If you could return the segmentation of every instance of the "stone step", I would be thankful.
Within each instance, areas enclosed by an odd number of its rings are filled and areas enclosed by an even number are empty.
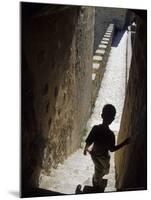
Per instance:
[[[106,32],[105,35],[111,36],[113,34],[111,33]]]
[[[113,27],[108,27],[107,30],[113,30]]]
[[[113,33],[109,33],[106,31],[105,35],[107,35],[111,36],[112,34]]]
[[[101,49],[97,49],[95,53],[96,54],[100,55],[104,55],[105,54],[105,50]]]
[[[92,73],[92,81],[94,81],[96,77],[96,74],[94,73]]]
[[[113,30],[107,30],[106,33],[112,33]]]
[[[113,26],[109,26],[108,29],[113,29]]]
[[[107,46],[108,42],[109,41],[103,41],[102,39],[101,44],[106,44]]]
[[[112,36],[110,35],[106,35],[105,33],[104,37],[109,38]]]
[[[93,58],[93,62],[99,62],[103,60],[102,56],[94,55]]]
[[[107,34],[112,34],[113,31],[106,31]]]
[[[110,25],[109,24],[108,29],[113,29],[114,27],[114,25]]]
[[[104,44],[100,44],[98,47],[100,48],[98,49],[106,49],[107,47],[108,46]]]
[[[98,70],[100,68],[100,64],[98,63],[93,63],[92,68],[96,70]]]
[[[111,39],[103,37],[102,40],[107,41],[109,41]]]
[[[113,29],[113,26],[109,26],[108,29]]]

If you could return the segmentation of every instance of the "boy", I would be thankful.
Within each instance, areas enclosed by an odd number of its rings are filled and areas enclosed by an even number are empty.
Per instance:
[[[84,150],[84,155],[86,155],[88,151],[89,152],[93,161],[95,167],[95,171],[93,177],[93,186],[95,187],[102,188],[103,181],[102,177],[106,174],[110,173],[109,172],[110,162],[109,164],[110,158],[109,151],[112,152],[116,151],[126,145],[129,144],[130,138],[125,139],[121,144],[115,146],[115,137],[114,133],[110,130],[109,126],[115,118],[116,110],[114,106],[110,104],[106,104],[103,108],[101,116],[102,116],[103,122],[102,124],[94,126],[88,136],[86,140],[86,144]],[[93,144],[92,151],[88,148]]]

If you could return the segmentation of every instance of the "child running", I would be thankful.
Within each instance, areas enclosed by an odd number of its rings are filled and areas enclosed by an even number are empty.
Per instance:
[[[93,127],[88,136],[86,140],[86,144],[84,150],[84,155],[87,155],[87,152],[89,152],[93,161],[94,165],[94,169],[93,182],[93,186],[98,188],[102,188],[103,180],[103,176],[109,173],[110,163],[110,158],[109,151],[112,152],[119,150],[121,148],[126,145],[130,143],[130,138],[125,139],[121,144],[115,145],[115,137],[114,132],[110,130],[109,126],[115,118],[116,110],[114,106],[110,104],[106,104],[103,108],[101,116],[102,116],[103,122],[102,124],[96,125]],[[90,148],[91,145],[93,145],[91,149]]]

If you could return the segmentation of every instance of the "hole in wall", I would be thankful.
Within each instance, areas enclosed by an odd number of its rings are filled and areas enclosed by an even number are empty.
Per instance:
[[[48,93],[48,88],[49,90],[48,83],[46,83],[43,89],[43,95],[47,95]]]
[[[54,93],[55,98],[57,98],[58,94],[58,89],[56,85]]]
[[[50,128],[52,120],[53,119],[49,118],[48,123],[48,127]]]
[[[50,105],[49,101],[46,106],[46,113],[48,113]]]

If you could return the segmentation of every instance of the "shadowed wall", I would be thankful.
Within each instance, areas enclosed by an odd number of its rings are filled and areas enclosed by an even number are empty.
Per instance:
[[[52,6],[45,4],[30,4],[22,3],[22,90],[22,188],[24,192],[29,187],[38,187],[39,177],[42,168],[44,173],[49,173],[52,167],[56,168],[58,164],[62,162],[68,156],[73,152],[80,147],[81,137],[91,110],[91,87],[93,43],[93,36],[94,12],[92,8],[65,6]]]
[[[131,144],[125,147],[116,153],[115,162],[116,160],[116,184],[118,190],[126,190],[147,189],[147,159],[146,161],[147,153],[147,118],[146,120],[147,114],[147,100],[146,96],[147,88],[147,51],[147,15],[146,11],[135,11],[136,17],[136,22],[137,26],[132,58],[131,67],[129,76],[129,80],[127,88],[126,97],[122,119],[121,126],[118,138],[118,143],[127,137],[131,136]]]

